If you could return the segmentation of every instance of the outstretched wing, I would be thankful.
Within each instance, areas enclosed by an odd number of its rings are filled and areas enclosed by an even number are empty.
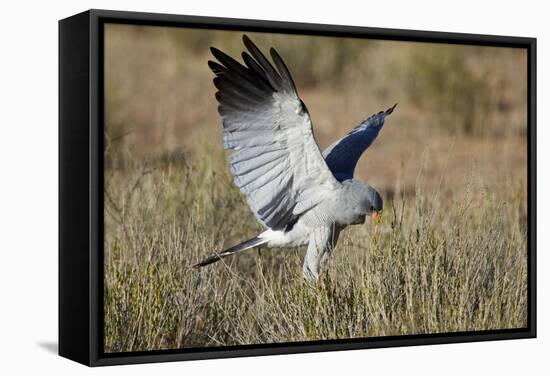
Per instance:
[[[371,116],[365,120],[346,135],[332,144],[323,151],[323,156],[329,168],[338,181],[342,181],[353,178],[354,170],[359,159],[362,154],[371,144],[377,136],[384,124],[385,118],[392,113],[397,104],[387,110]]]
[[[222,118],[224,147],[234,151],[230,157],[230,167],[235,183],[247,197],[248,203],[256,217],[264,226],[275,230],[286,229],[293,224],[300,215],[316,205],[340,184],[329,170],[314,139],[311,122],[307,109],[299,97],[290,74],[282,59],[272,47],[270,51],[275,68],[247,36],[243,36],[244,44],[250,53],[242,52],[243,65],[217,49],[211,48],[213,54],[219,62],[208,61],[209,66],[216,75],[213,82],[218,89],[216,96],[219,103],[218,111]]]

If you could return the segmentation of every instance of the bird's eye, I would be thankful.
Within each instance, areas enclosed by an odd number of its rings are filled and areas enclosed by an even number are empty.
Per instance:
[[[371,211],[375,211],[375,210],[374,206],[371,206],[370,209]]]

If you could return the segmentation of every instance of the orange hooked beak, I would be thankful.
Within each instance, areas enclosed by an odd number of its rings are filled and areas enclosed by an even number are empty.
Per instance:
[[[378,222],[379,216],[378,212],[374,211],[372,211],[370,215],[372,221],[374,222]]]

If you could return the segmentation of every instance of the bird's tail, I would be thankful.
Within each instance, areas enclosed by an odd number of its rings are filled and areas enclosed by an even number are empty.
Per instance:
[[[219,253],[212,255],[200,262],[191,266],[194,268],[199,268],[218,261],[226,257],[245,250],[259,246],[269,241],[267,239],[258,236],[251,239],[245,241],[239,244],[229,248]]]

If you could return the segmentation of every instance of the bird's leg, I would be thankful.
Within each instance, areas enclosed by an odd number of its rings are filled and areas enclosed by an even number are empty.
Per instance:
[[[316,284],[319,278],[321,266],[327,261],[337,241],[339,233],[338,229],[333,224],[328,226],[318,228],[311,232],[309,246],[308,247],[303,266],[303,275],[307,282],[311,284]]]
[[[306,281],[309,285],[314,286],[317,284],[319,277],[319,269],[310,269],[309,265],[305,262],[304,261],[303,270],[303,275]]]

